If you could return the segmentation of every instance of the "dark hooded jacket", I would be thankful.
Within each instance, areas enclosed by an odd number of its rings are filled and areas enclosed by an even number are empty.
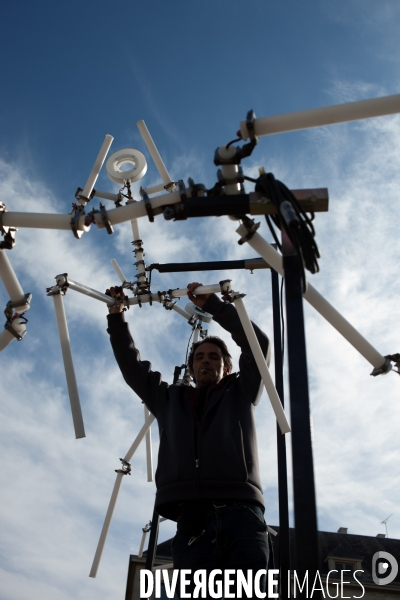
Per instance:
[[[126,382],[142,400],[158,421],[160,440],[157,468],[155,478],[157,489],[155,507],[159,514],[173,520],[177,520],[179,503],[190,500],[239,500],[255,502],[264,508],[259,469],[254,410],[261,394],[261,378],[235,307],[221,301],[213,294],[207,300],[203,310],[213,315],[213,320],[231,333],[233,340],[240,346],[239,372],[225,376],[220,383],[209,390],[206,405],[199,424],[190,404],[190,395],[186,386],[170,385],[162,380],[160,373],[152,371],[150,362],[141,360],[122,313],[108,315],[110,339],[116,359]],[[268,338],[257,326],[252,324],[265,357],[270,350]]]

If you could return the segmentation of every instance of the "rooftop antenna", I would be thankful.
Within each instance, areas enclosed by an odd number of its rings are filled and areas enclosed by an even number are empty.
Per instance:
[[[386,532],[386,538],[388,538],[388,531],[387,522],[390,517],[394,515],[392,514],[390,515],[380,523],[385,524]]]

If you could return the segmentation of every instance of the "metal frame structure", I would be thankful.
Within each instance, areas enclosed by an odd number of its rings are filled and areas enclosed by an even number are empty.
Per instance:
[[[232,142],[217,149],[214,161],[219,166],[217,183],[211,191],[189,179],[188,186],[172,180],[143,121],[138,122],[139,129],[161,176],[162,184],[141,189],[141,201],[134,201],[129,184],[142,179],[147,169],[146,160],[139,151],[127,148],[114,153],[107,159],[106,168],[109,176],[115,183],[123,183],[127,190],[127,203],[122,205],[124,195],[98,191],[94,187],[113,140],[111,135],[106,136],[84,187],[77,190],[72,214],[56,214],[9,212],[3,203],[0,207],[0,231],[5,240],[0,244],[0,274],[10,298],[5,311],[7,318],[5,329],[0,335],[0,350],[4,349],[14,338],[21,340],[26,331],[22,314],[29,308],[30,295],[23,292],[5,253],[13,248],[15,228],[37,228],[71,230],[78,239],[94,225],[112,235],[114,226],[127,221],[131,222],[137,274],[135,283],[128,282],[115,260],[113,264],[123,288],[131,290],[133,298],[125,297],[125,307],[155,301],[191,320],[189,314],[174,305],[174,298],[186,295],[186,289],[171,290],[156,295],[151,292],[137,220],[146,216],[151,223],[161,212],[166,219],[182,220],[193,217],[226,215],[235,220],[243,220],[237,230],[240,244],[249,244],[274,271],[285,277],[288,336],[290,399],[293,434],[293,461],[294,495],[298,570],[317,569],[316,533],[317,525],[310,426],[302,296],[373,366],[372,375],[384,374],[392,370],[392,363],[399,367],[399,355],[381,355],[308,281],[304,287],[301,280],[302,259],[284,235],[281,255],[257,231],[258,225],[247,216],[276,214],[276,208],[267,196],[259,191],[248,194],[244,193],[243,182],[246,178],[240,166],[241,160],[250,155],[260,136],[392,114],[400,112],[400,94],[391,96],[258,119],[250,110],[246,120],[240,123],[240,140],[251,140],[241,148],[232,146]],[[53,296],[58,324],[76,438],[84,437],[85,433],[62,298],[69,288],[111,305],[116,302],[108,296],[70,279],[67,274],[56,276],[56,285],[48,289],[48,295]],[[278,371],[276,377],[279,394],[275,389],[243,304],[241,293],[232,291],[228,282],[197,289],[198,293],[223,292],[236,306],[276,415],[281,433],[287,433],[290,429],[282,406],[283,390]],[[129,472],[131,459],[141,440],[146,436],[148,464],[148,480],[152,478],[149,428],[154,417],[145,411],[145,423],[127,454],[121,462],[91,574],[95,576],[123,476]],[[292,190],[305,211],[316,212],[327,209],[327,190]],[[85,209],[95,196],[115,203],[115,208],[107,211],[104,204],[86,214]],[[285,462],[285,447],[278,441],[280,465]],[[310,542],[304,552],[304,537],[306,533]],[[258,268],[261,259],[254,259],[258,262],[246,268]],[[132,167],[127,171],[120,168],[127,164]],[[273,278],[274,298],[276,294],[276,283]],[[306,472],[306,483],[300,477]]]

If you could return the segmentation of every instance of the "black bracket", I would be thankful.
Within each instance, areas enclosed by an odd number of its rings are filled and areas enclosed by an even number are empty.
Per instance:
[[[140,190],[140,194],[145,204],[146,211],[150,222],[154,222],[154,214],[149,197],[145,189],[141,187]]]
[[[84,206],[91,201],[90,200],[94,197],[96,192],[94,188],[91,193],[89,198],[85,197],[80,193],[84,190],[82,188],[78,187],[75,193],[75,197],[77,201],[81,204],[81,200],[85,201],[84,202],[83,206]]]
[[[384,364],[380,367],[372,369],[374,370],[369,374],[372,376],[376,376],[388,373],[392,368],[391,361],[393,361],[398,369],[393,371],[400,374],[400,354],[396,354],[392,355],[384,355],[385,360]]]
[[[247,233],[238,240],[238,245],[242,245],[253,237],[255,233],[258,229],[260,227],[260,223],[259,222],[257,223],[253,220],[247,218],[242,220],[247,230]]]

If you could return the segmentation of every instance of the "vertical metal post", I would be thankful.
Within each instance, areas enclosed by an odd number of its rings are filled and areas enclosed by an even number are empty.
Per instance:
[[[290,543],[289,520],[288,493],[286,449],[286,441],[285,436],[281,434],[278,424],[277,425],[277,449],[278,471],[279,526],[279,550],[278,565],[280,573],[280,579],[279,592],[282,599],[289,598],[288,577],[288,573],[291,567],[290,562]],[[284,408],[283,362],[280,317],[280,303],[279,280],[278,273],[271,268],[273,316],[274,346],[275,376],[275,386]]]
[[[145,568],[149,570],[153,570],[158,538],[160,517],[157,511],[154,509],[152,518],[151,523],[151,527],[148,547],[147,552]]]
[[[292,434],[293,485],[294,499],[296,563],[297,575],[303,580],[307,571],[310,579],[314,580],[316,572],[319,568],[319,552],[316,502],[310,421],[310,413],[307,368],[306,350],[302,296],[301,267],[300,260],[289,240],[284,235],[283,240],[283,259],[285,279],[286,311],[288,350],[290,402]],[[306,597],[304,589],[298,597]]]

